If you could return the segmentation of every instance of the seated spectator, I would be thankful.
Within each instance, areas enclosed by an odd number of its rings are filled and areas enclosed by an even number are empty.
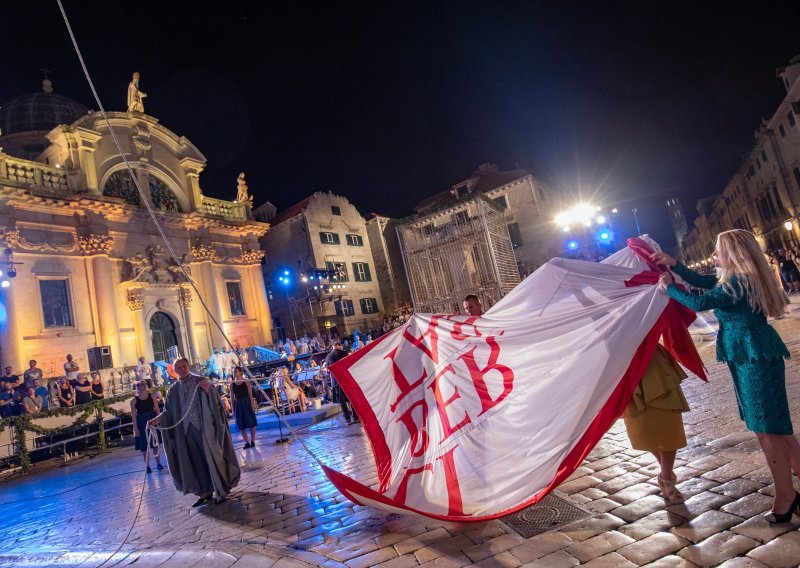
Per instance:
[[[42,411],[43,405],[43,400],[41,396],[37,395],[34,387],[29,387],[28,390],[27,397],[26,395],[21,403],[25,413],[30,414],[37,414]]]
[[[102,380],[99,373],[96,371],[92,371],[91,374],[92,379],[90,384],[91,392],[91,400],[99,400],[104,398],[104,388]]]
[[[59,379],[58,390],[58,399],[61,407],[71,407],[75,405],[75,392],[73,386],[66,380],[66,376]]]
[[[21,398],[19,391],[14,388],[12,382],[5,382],[4,384],[5,390],[0,395],[0,417],[5,418],[14,416],[18,416],[21,412],[20,408]]]
[[[75,397],[75,405],[81,405],[89,403],[92,399],[91,388],[91,384],[84,373],[79,373],[77,377],[75,387],[74,385]]]
[[[34,382],[35,391],[36,395],[42,399],[42,410],[46,411],[49,410],[49,390],[47,386],[42,385],[40,380],[36,379]]]

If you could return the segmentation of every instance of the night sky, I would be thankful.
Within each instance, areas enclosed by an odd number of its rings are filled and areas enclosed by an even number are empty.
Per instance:
[[[144,109],[171,130],[190,139],[209,160],[200,184],[209,196],[234,199],[238,172],[245,171],[256,204],[271,200],[280,211],[315,191],[328,190],[348,197],[363,214],[407,215],[417,201],[467,178],[481,162],[495,162],[505,169],[526,166],[557,189],[626,211],[637,206],[642,227],[669,247],[672,239],[663,203],[668,196],[679,195],[691,220],[697,198],[720,192],[752,145],[761,116],[771,116],[785,92],[774,71],[800,52],[800,2],[756,3],[735,10],[732,3],[572,2],[463,2],[328,4],[239,2],[104,2],[66,0],[66,9],[106,109],[125,110],[126,87],[134,70],[141,72],[140,88],[148,94]],[[96,108],[54,1],[4,2],[0,27],[3,61],[0,102],[40,88],[42,66],[50,69],[55,91]]]

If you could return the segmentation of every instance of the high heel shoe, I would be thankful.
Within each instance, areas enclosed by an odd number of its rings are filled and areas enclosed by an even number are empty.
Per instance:
[[[787,512],[782,514],[776,513],[773,511],[765,515],[765,519],[771,524],[778,524],[791,522],[794,513],[800,514],[800,494],[796,492],[794,500]]]
[[[675,478],[668,480],[662,478],[659,473],[657,478],[657,482],[663,496],[667,501],[676,502],[683,500],[683,495],[676,487],[677,478]]]

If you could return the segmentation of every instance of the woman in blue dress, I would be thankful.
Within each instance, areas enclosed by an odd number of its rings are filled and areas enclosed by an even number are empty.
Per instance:
[[[697,274],[664,253],[654,253],[651,260],[669,267],[690,285],[707,290],[703,295],[690,293],[677,286],[669,270],[661,275],[660,287],[667,295],[695,311],[713,310],[719,322],[717,345],[717,360],[727,363],[731,373],[740,415],[749,429],[756,434],[775,482],[775,495],[772,512],[765,517],[770,523],[789,522],[794,513],[800,514],[800,495],[793,489],[792,470],[800,477],[800,443],[794,438],[786,391],[784,358],[789,358],[789,352],[778,334],[767,322],[767,317],[782,317],[789,300],[778,284],[753,234],[743,230],[732,230],[719,233],[714,254],[717,276]]]

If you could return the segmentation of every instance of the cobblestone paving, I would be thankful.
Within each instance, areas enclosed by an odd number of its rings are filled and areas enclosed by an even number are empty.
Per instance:
[[[690,445],[678,453],[677,470],[686,502],[666,507],[654,483],[657,470],[651,455],[630,449],[622,424],[617,422],[572,477],[558,489],[594,513],[593,517],[555,531],[524,539],[497,521],[474,524],[457,524],[385,513],[349,503],[328,482],[297,442],[276,447],[272,433],[259,431],[258,448],[240,452],[248,463],[237,491],[228,502],[198,510],[190,507],[194,497],[177,494],[166,471],[143,476],[139,454],[129,447],[118,448],[102,456],[0,484],[0,566],[145,566],[222,568],[327,566],[401,568],[413,566],[556,567],[582,565],[594,567],[691,567],[695,566],[754,567],[796,567],[800,562],[800,532],[796,523],[772,527],[760,516],[771,507],[772,482],[755,438],[739,420],[727,370],[715,361],[713,345],[700,349],[711,375],[708,385],[694,377],[683,384],[693,411],[684,415]],[[339,417],[303,431],[301,437],[326,463],[368,484],[377,481],[367,441],[358,425],[349,426]],[[775,324],[795,357],[787,366],[787,384],[795,427],[800,425],[800,305],[794,313]]]

